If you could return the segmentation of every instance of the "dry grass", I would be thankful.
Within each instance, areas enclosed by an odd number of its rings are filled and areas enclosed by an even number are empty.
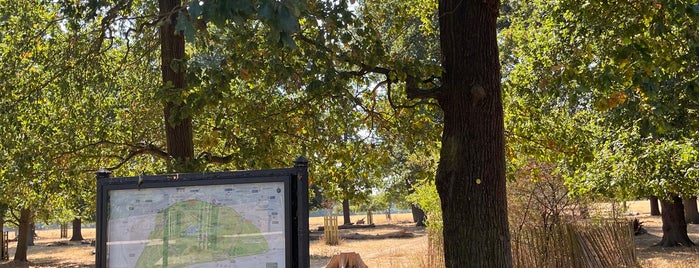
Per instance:
[[[320,268],[327,264],[332,256],[341,252],[357,252],[369,267],[404,267],[408,268],[421,267],[426,263],[427,247],[427,237],[424,228],[417,228],[412,225],[410,214],[393,214],[390,222],[383,214],[374,215],[375,228],[342,230],[340,233],[383,234],[400,230],[405,230],[415,234],[414,238],[373,240],[341,240],[339,246],[326,246],[322,240],[313,240],[310,247],[311,259],[311,267]],[[639,259],[643,267],[657,268],[672,267],[699,267],[699,247],[687,248],[665,248],[652,246],[662,238],[661,220],[659,216],[650,216],[648,201],[627,202],[629,212],[639,212],[638,216],[649,233],[635,237]],[[41,230],[35,246],[29,248],[29,257],[31,265],[10,266],[7,262],[1,263],[0,267],[94,267],[94,257],[91,246],[67,241],[67,239],[59,239],[59,230]],[[309,220],[313,236],[320,236],[317,228],[323,224],[323,217],[314,217]],[[699,225],[689,224],[688,230],[693,241],[699,242]],[[94,239],[94,229],[83,229],[83,235],[85,239]],[[48,244],[60,241],[70,243],[66,246],[55,246],[49,247]],[[10,259],[14,256],[15,243],[10,243]],[[366,216],[361,215],[351,216],[351,221],[355,222]]]
[[[418,267],[427,251],[427,243],[425,234],[416,237],[407,239],[362,240],[344,240],[337,246],[328,246],[323,241],[319,240],[311,242],[311,253],[312,263],[311,267],[324,267],[328,262],[332,256],[344,252],[354,252],[358,253],[366,264],[371,267]]]
[[[65,238],[60,238],[60,229],[52,230],[37,230],[38,237],[35,240],[35,246],[28,247],[28,258],[30,263],[1,262],[0,267],[94,267],[95,256],[92,252],[94,248],[88,244],[82,244],[79,242],[72,242]],[[82,229],[83,238],[87,240],[95,240],[95,229]],[[10,261],[13,257],[16,249],[16,243],[10,243],[9,250]],[[14,238],[11,233],[10,239]],[[59,242],[64,245],[57,245]]]
[[[649,200],[627,202],[629,213],[638,212],[639,216],[630,216],[630,218],[636,217],[643,222],[643,226],[649,233],[635,237],[637,251],[640,262],[643,267],[664,268],[682,268],[699,267],[699,247],[684,247],[666,248],[653,246],[660,241],[662,237],[662,222],[660,216],[650,216]],[[688,224],[688,230],[689,236],[695,243],[699,242],[699,225],[693,224]]]
[[[326,245],[323,240],[317,240],[311,241],[310,251],[311,257],[311,267],[324,267],[329,261],[332,256],[344,252],[356,252],[369,267],[387,267],[408,268],[419,267],[427,253],[427,237],[424,228],[418,228],[413,225],[411,214],[392,214],[389,221],[385,215],[373,215],[375,228],[353,229],[341,229],[340,234],[356,233],[377,235],[402,230],[415,234],[414,238],[371,240],[341,240],[339,245],[335,246]],[[320,235],[316,228],[323,225],[323,217],[313,217],[308,221],[312,234]],[[355,222],[365,217],[365,215],[351,215],[351,221]],[[338,222],[342,223],[341,216]]]

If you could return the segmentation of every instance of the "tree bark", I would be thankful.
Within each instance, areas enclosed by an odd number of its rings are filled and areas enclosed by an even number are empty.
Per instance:
[[[425,212],[418,206],[414,204],[410,204],[412,214],[414,223],[416,223],[416,226],[425,226]]]
[[[688,198],[683,199],[684,210],[685,216],[686,223],[699,224],[699,212],[697,206],[697,196],[693,196]]]
[[[662,224],[663,236],[661,241],[657,244],[664,247],[685,246],[693,246],[694,244],[688,236],[687,227],[684,216],[684,207],[682,203],[682,199],[678,196],[673,194],[669,196],[669,200],[662,200],[660,201],[662,208]]]
[[[650,215],[653,216],[660,216],[661,214],[658,202],[658,198],[655,196],[651,196],[650,199]]]
[[[27,254],[28,246],[27,244],[28,240],[28,236],[33,236],[32,231],[30,228],[31,216],[31,210],[24,208],[20,210],[20,215],[18,233],[17,242],[17,246],[14,257],[14,261],[27,262]]]
[[[496,34],[496,20],[499,8],[499,0],[439,0],[440,41],[443,63],[442,87],[437,98],[440,106],[444,112],[444,127],[436,183],[441,201],[443,216],[444,250],[446,267],[512,267],[510,236],[507,213],[504,142],[504,128],[500,69]]]
[[[70,240],[71,241],[80,241],[84,240],[84,239],[81,233],[81,219],[79,218],[74,218],[72,222],[72,236]]]
[[[192,115],[184,111],[185,104],[179,100],[182,91],[186,90],[186,84],[185,75],[186,71],[185,52],[185,41],[182,33],[176,33],[177,16],[181,8],[181,0],[159,0],[160,19],[162,23],[160,27],[161,55],[161,70],[165,96],[164,119],[168,154],[175,160],[173,167],[174,171],[191,171],[196,168],[192,166],[194,154],[192,123]]]
[[[343,217],[343,224],[346,225],[351,225],[352,223],[350,217],[350,209],[349,200],[346,198],[344,198],[342,203]]]

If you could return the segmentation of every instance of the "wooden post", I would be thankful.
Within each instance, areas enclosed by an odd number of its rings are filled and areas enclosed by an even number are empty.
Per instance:
[[[331,245],[338,245],[339,243],[339,231],[337,219],[337,216],[324,216],[324,235],[326,243],[326,244]]]
[[[367,225],[371,225],[374,224],[373,221],[373,216],[371,211],[368,211],[367,214],[367,219],[366,223]]]

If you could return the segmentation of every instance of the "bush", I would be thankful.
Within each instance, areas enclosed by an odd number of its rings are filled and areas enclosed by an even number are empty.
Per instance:
[[[588,217],[588,205],[586,200],[571,197],[561,175],[556,173],[556,166],[550,163],[531,160],[526,164],[520,167],[515,172],[515,180],[508,181],[508,209],[511,228],[513,232],[524,227],[549,227],[574,222]]]
[[[441,202],[435,185],[433,181],[429,181],[418,185],[414,189],[415,191],[407,197],[408,201],[420,207],[425,212],[426,218],[425,225],[430,228],[441,231],[442,223]]]

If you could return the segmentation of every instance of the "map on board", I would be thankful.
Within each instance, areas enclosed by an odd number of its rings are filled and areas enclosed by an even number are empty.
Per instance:
[[[109,200],[107,256],[108,267],[248,267],[277,268],[286,267],[284,187],[284,182],[256,183],[152,188],[109,191]]]

